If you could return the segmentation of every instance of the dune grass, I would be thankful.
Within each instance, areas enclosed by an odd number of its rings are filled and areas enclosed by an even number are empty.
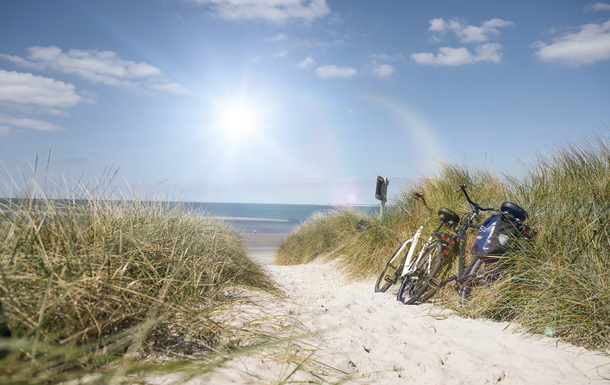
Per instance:
[[[551,334],[582,347],[610,349],[610,257],[610,137],[601,133],[574,140],[538,155],[528,162],[523,162],[513,175],[497,173],[484,168],[446,162],[437,174],[423,177],[414,184],[403,186],[393,199],[391,209],[383,220],[349,212],[339,212],[313,218],[291,234],[281,246],[278,258],[283,264],[302,263],[318,258],[339,258],[354,276],[375,277],[400,240],[405,239],[423,223],[429,212],[409,197],[415,191],[423,191],[434,216],[439,207],[448,207],[460,215],[471,209],[465,199],[453,191],[462,183],[467,183],[471,198],[482,206],[497,207],[504,201],[511,201],[526,209],[531,216],[527,223],[538,232],[534,248],[528,247],[527,253],[514,253],[508,256],[510,266],[496,283],[475,289],[468,305],[460,308],[455,291],[447,289],[440,292],[436,299],[445,306],[450,306],[463,316],[482,317],[518,323],[530,332]],[[361,219],[371,224],[366,230],[358,230],[356,225]],[[437,222],[433,219],[426,225],[428,233]],[[478,220],[482,222],[486,217],[482,215]]]
[[[98,382],[130,382],[148,371],[178,370],[180,359],[200,357],[198,372],[206,370],[240,352],[270,343],[272,337],[230,325],[221,318],[226,310],[252,300],[240,295],[241,290],[255,290],[277,295],[276,287],[259,265],[248,258],[242,239],[229,227],[208,217],[186,211],[178,205],[138,198],[116,198],[116,192],[104,186],[67,188],[66,183],[49,181],[48,177],[44,184],[29,180],[25,191],[12,191],[13,181],[5,183],[4,196],[20,196],[13,199],[3,199],[0,206],[0,301],[13,338],[0,339],[0,348],[9,352],[0,362],[0,383],[44,383],[65,381],[86,376]],[[162,364],[148,362],[142,358],[175,359]]]

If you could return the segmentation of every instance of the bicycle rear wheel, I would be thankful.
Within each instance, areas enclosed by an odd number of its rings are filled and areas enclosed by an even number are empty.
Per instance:
[[[403,242],[396,248],[391,256],[384,266],[375,284],[375,292],[386,292],[391,286],[397,282],[404,267],[407,255],[412,245],[412,238]]]
[[[431,280],[437,273],[441,267],[443,260],[441,252],[442,244],[439,240],[429,245],[424,252],[421,259],[418,261],[418,265],[413,273],[408,274],[403,281],[398,292],[397,299],[404,304],[414,304],[423,295],[428,294],[427,289]],[[428,273],[428,266],[431,267]]]

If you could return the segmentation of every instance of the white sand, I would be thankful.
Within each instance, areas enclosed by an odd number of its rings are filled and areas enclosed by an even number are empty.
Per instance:
[[[374,384],[589,384],[607,383],[599,376],[610,377],[610,357],[562,343],[556,339],[511,332],[508,324],[482,320],[463,319],[428,305],[406,306],[396,301],[395,291],[374,294],[373,282],[349,282],[330,264],[313,263],[308,265],[266,267],[286,291],[288,300],[276,302],[274,313],[294,314],[301,323],[300,328],[312,333],[306,342],[317,349],[310,358],[317,361],[318,370],[313,369],[320,377],[301,371],[291,377],[297,383],[336,381],[343,377],[349,377],[345,383]],[[210,377],[192,380],[188,383],[202,383],[269,384],[285,378],[292,366],[259,352],[230,362]],[[153,381],[166,384],[176,382],[179,377],[165,377],[163,381]],[[324,371],[324,364],[333,368]]]

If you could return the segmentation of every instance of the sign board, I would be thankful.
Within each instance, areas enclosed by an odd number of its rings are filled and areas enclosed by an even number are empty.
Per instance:
[[[387,187],[389,183],[389,180],[378,175],[375,193],[375,198],[383,202],[387,202]]]

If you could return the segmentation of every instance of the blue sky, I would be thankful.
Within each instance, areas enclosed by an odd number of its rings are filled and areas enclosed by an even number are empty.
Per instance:
[[[270,203],[373,203],[376,175],[390,178],[389,196],[402,184],[434,171],[442,160],[461,161],[515,175],[519,161],[578,135],[607,129],[610,117],[610,2],[567,1],[339,0],[192,0],[66,1],[2,0],[0,8],[0,177],[17,181],[29,175],[37,154],[44,165],[50,150],[50,173],[71,183],[76,180],[95,181],[110,167],[118,168],[117,185],[160,189],[163,196],[184,201]]]

